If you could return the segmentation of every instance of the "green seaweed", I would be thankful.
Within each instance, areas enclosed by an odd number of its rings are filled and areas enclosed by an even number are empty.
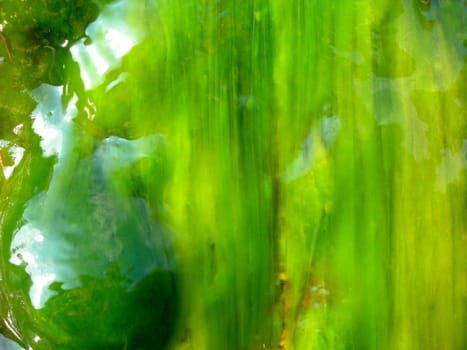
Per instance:
[[[32,349],[123,348],[218,349],[460,349],[466,345],[466,209],[465,6],[461,1],[342,1],[337,4],[315,0],[219,0],[22,1],[4,0],[0,2],[0,57],[0,129],[1,165],[4,176],[0,178],[0,300],[1,332]],[[33,283],[27,261],[14,265],[13,243],[21,237],[21,228],[34,220],[50,230],[49,243],[59,242],[74,224],[87,239],[75,254],[66,255],[60,266],[88,272],[79,287],[68,289],[60,279],[45,289],[51,299],[36,309],[30,296]],[[97,224],[96,211],[105,224],[116,223],[115,231],[131,252],[128,265],[143,269],[160,256],[160,248],[166,247],[171,266],[170,278],[160,271],[146,276],[131,295],[118,282],[126,278],[121,258],[97,259],[97,248],[111,255],[113,245],[104,228],[91,231]],[[48,140],[38,128],[39,119],[63,138]],[[158,243],[145,255],[141,237],[148,234]],[[40,90],[58,91],[53,105]],[[165,299],[170,306],[163,318],[159,317]],[[36,252],[46,262],[48,253]]]

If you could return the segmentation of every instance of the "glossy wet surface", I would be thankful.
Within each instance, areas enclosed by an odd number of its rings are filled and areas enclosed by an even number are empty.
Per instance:
[[[111,135],[103,138],[86,132],[80,122],[84,117],[91,121],[92,105],[89,97],[83,107],[84,91],[104,82],[105,72],[118,66],[121,58],[134,44],[124,25],[124,17],[128,12],[129,2],[119,1],[103,7],[93,22],[86,26],[86,32],[94,44],[84,46],[80,40],[74,43],[66,36],[57,48],[51,43],[29,41],[30,45],[56,53],[62,48],[69,50],[71,58],[78,62],[84,89],[73,90],[62,71],[62,84],[56,85],[50,68],[39,85],[28,90],[16,92],[28,95],[37,104],[25,117],[29,119],[18,125],[13,132],[20,137],[31,137],[22,147],[10,141],[2,140],[6,155],[12,157],[13,164],[2,164],[4,203],[2,214],[2,264],[1,285],[3,330],[25,347],[36,349],[150,349],[162,347],[168,341],[173,330],[177,304],[176,269],[172,245],[173,238],[158,212],[161,208],[159,197],[164,187],[164,136],[155,133],[132,139]],[[148,175],[158,182],[158,189],[148,189]],[[60,63],[48,58],[41,62],[52,67]],[[17,194],[25,187],[25,181],[32,186],[23,194]],[[43,165],[43,174],[35,168],[35,163]],[[39,25],[47,26],[47,15]],[[40,15],[38,7],[32,11]],[[12,66],[1,68],[12,71]],[[47,31],[48,35],[60,34]]]
[[[38,349],[316,349],[458,349],[466,343],[466,227],[465,223],[467,151],[465,93],[465,4],[456,0],[343,1],[339,2],[266,0],[250,1],[127,0],[61,1],[0,1],[0,303],[0,332],[27,348]],[[18,348],[2,338],[0,347]]]

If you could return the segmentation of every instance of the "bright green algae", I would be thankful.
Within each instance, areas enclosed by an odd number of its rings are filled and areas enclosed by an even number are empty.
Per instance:
[[[6,44],[0,44],[0,92],[0,135],[2,151],[1,219],[0,313],[5,322],[0,331],[34,349],[113,348],[161,348],[170,337],[169,349],[457,349],[466,345],[465,210],[466,129],[465,124],[465,6],[459,1],[342,1],[337,5],[322,1],[279,0],[235,1],[131,1],[109,2],[0,1],[0,21]],[[35,277],[55,269],[55,281],[38,288]],[[63,139],[50,138],[38,127],[41,119]],[[23,252],[30,252],[44,263],[37,273]],[[43,238],[25,233],[32,226],[40,226]],[[75,246],[71,252],[55,246]]]

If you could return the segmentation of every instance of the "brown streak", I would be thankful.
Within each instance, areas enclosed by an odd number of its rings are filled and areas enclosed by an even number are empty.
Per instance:
[[[281,323],[281,329],[279,343],[279,349],[284,350],[289,350],[289,333],[287,327],[287,314],[289,310],[289,291],[288,278],[286,273],[283,271],[279,273],[280,293],[280,301],[281,307],[280,311]]]
[[[5,167],[3,161],[2,153],[2,149],[0,147],[0,168],[1,176],[0,180],[3,179],[4,183],[7,184],[7,179],[4,173],[4,169]]]
[[[2,31],[0,31],[0,38],[6,50],[8,59],[9,62],[13,62],[13,57],[12,59],[11,51],[10,51],[7,39]]]

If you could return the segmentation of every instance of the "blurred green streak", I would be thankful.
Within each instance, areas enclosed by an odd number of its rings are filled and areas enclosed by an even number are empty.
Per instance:
[[[141,2],[134,0],[125,21],[146,35],[105,78],[106,85],[123,72],[126,80],[107,91],[104,86],[84,90],[77,66],[68,60],[65,82],[79,93],[80,100],[91,100],[97,110],[93,120],[86,120],[83,107],[79,111],[85,131],[99,140],[112,134],[131,139],[157,133],[165,135],[170,173],[161,197],[166,211],[162,216],[173,233],[181,297],[178,330],[171,345],[172,349],[408,349],[461,349],[467,344],[466,197],[467,140],[466,136],[465,5],[460,1],[345,1],[293,0],[209,1],[166,0]],[[0,77],[0,118],[28,119],[27,101],[11,87],[14,81]],[[8,140],[11,125],[1,121],[1,138]],[[3,179],[1,197],[16,200]],[[14,111],[3,101],[11,96],[19,104]],[[159,182],[153,180],[149,192],[160,193]],[[20,167],[10,181],[20,177]],[[0,44],[0,56],[6,51]]]

